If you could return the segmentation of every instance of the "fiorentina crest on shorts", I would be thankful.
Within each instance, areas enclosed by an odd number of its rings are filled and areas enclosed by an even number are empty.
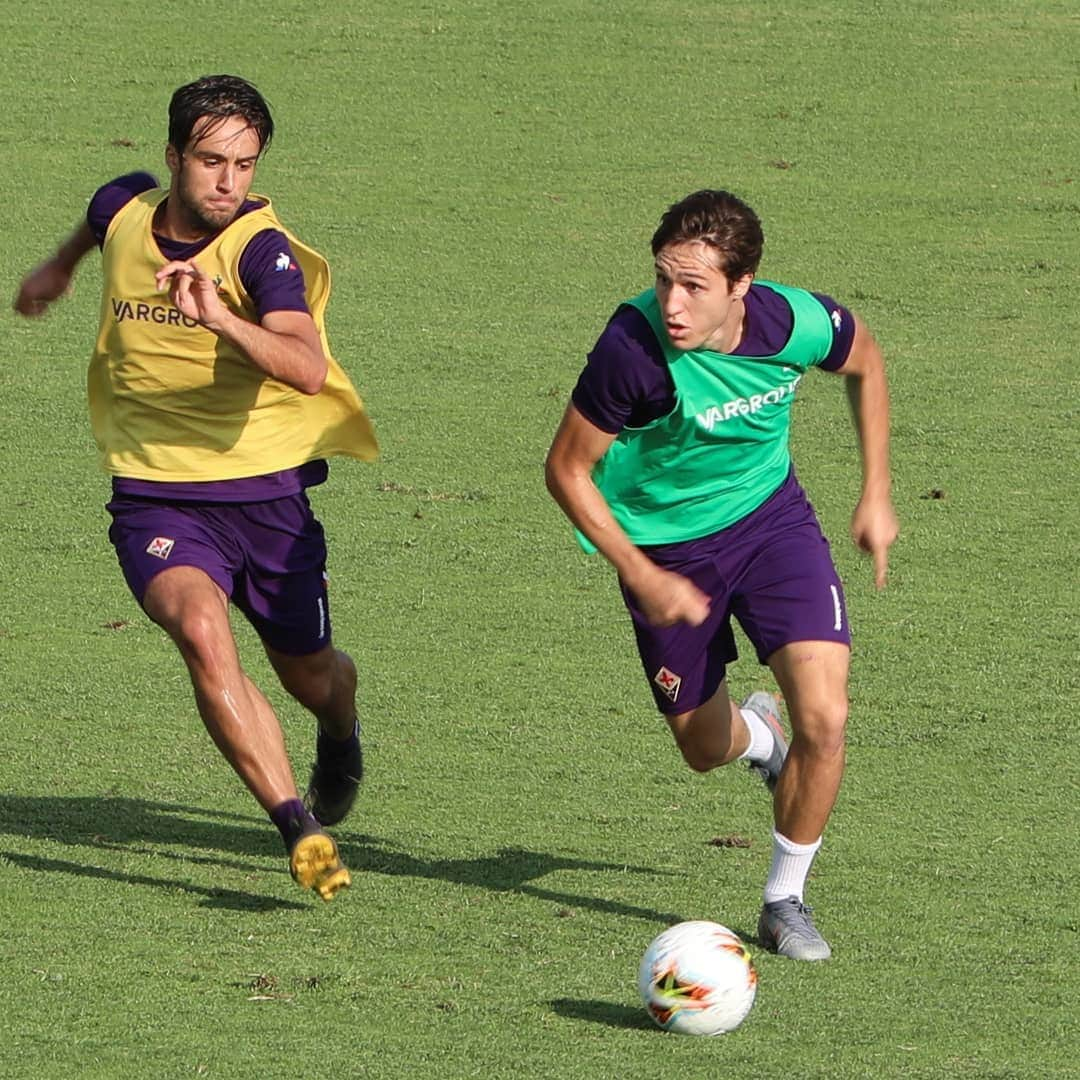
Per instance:
[[[681,676],[670,671],[666,666],[662,666],[654,677],[654,681],[672,702],[676,702],[681,685]]]
[[[146,548],[146,552],[163,560],[168,558],[174,546],[175,541],[171,538],[155,537]]]

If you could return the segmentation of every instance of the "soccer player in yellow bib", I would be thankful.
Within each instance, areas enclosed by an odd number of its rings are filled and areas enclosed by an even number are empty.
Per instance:
[[[69,289],[78,263],[97,245],[102,250],[103,284],[99,331],[87,378],[91,423],[104,468],[112,477],[110,537],[128,585],[150,618],[167,630],[188,668],[200,714],[212,739],[283,835],[293,879],[329,901],[351,879],[326,828],[351,810],[363,768],[355,701],[358,676],[351,658],[333,645],[325,581],[326,547],[322,527],[313,514],[305,491],[327,479],[329,455],[374,460],[378,447],[361,399],[330,351],[323,323],[330,282],[327,262],[281,226],[268,199],[250,192],[258,160],[274,134],[271,113],[261,94],[243,78],[208,76],[177,90],[170,101],[166,188],[148,173],[131,174],[106,183],[92,198],[84,222],[21,284],[14,307],[25,316],[38,316]],[[318,719],[315,765],[303,800],[299,795],[278,719],[266,698],[242,669],[229,621],[230,602],[241,610],[256,630],[282,686]]]

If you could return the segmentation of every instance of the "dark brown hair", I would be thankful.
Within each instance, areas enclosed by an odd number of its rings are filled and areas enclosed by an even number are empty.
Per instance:
[[[178,153],[183,153],[193,136],[198,141],[210,134],[228,118],[239,115],[258,135],[260,155],[270,143],[273,133],[273,122],[268,104],[253,85],[240,77],[229,75],[204,76],[176,90],[169,104],[168,141]],[[194,132],[195,125],[203,117],[211,117],[210,121]]]
[[[727,191],[707,189],[695,192],[671,206],[663,216],[651,242],[654,256],[670,244],[700,241],[717,251],[721,270],[732,284],[747,274],[755,274],[761,257],[764,239],[760,222],[756,214],[746,203]]]

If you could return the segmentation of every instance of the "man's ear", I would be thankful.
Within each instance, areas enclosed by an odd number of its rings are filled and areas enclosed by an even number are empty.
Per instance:
[[[732,299],[742,300],[748,292],[753,280],[754,274],[745,274],[734,282],[731,286],[731,293]]]
[[[179,173],[181,165],[181,155],[171,143],[166,145],[165,152],[165,163],[171,175],[175,176]]]

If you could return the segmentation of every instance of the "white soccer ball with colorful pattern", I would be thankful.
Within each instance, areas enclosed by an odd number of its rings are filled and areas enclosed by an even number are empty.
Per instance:
[[[695,1035],[717,1035],[732,1031],[742,1023],[754,1002],[757,985],[757,976],[749,953],[738,936],[726,927],[710,921],[689,921],[672,926],[658,935],[646,950],[639,969],[638,986],[647,1010],[655,1023],[667,1031]]]

